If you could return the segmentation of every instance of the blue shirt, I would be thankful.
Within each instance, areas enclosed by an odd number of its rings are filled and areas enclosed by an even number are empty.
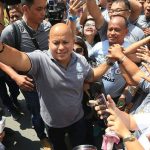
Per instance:
[[[106,94],[110,94],[112,98],[116,98],[117,97],[121,95],[119,94],[121,94],[126,82],[123,77],[120,70],[119,66],[117,62],[115,62],[115,64],[104,74],[102,79],[104,86],[104,87]],[[106,61],[106,57],[108,53],[109,46],[109,42],[108,40],[104,40],[106,41],[99,42],[96,44],[90,52],[90,54],[89,52],[90,57],[95,57],[96,61],[97,61],[97,65],[100,64],[104,63]],[[129,44],[128,42],[124,42],[123,45],[123,47],[125,47],[129,46]]]

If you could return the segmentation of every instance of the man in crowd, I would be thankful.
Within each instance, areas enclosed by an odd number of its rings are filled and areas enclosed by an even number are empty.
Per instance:
[[[17,5],[9,5],[7,6],[7,10],[9,18],[9,22],[12,23],[22,18],[22,14],[21,5],[19,4]]]
[[[128,32],[128,23],[126,18],[122,16],[118,15],[111,17],[109,23],[108,22],[107,36],[107,40],[99,42],[93,47],[89,54],[91,58],[92,57],[93,57],[97,60],[98,64],[101,64],[105,60],[108,53],[109,46],[113,45],[114,44],[119,44],[123,46],[123,47],[127,47],[131,44],[123,39],[125,38],[125,37]],[[119,66],[117,62],[116,62],[112,64],[112,66],[106,73],[103,77],[102,80],[104,84],[104,87],[106,94],[110,94],[117,103],[118,99],[122,93],[123,90],[125,86],[126,82],[121,74]],[[135,55],[132,55],[132,58],[134,58],[134,60],[138,61],[140,60],[136,59]],[[131,55],[130,56],[131,58]]]
[[[108,23],[110,19],[110,17],[115,15],[119,15],[123,16],[127,18],[129,22],[128,27],[129,30],[128,33],[125,38],[128,42],[133,43],[140,40],[144,37],[144,32],[138,27],[132,24],[138,19],[138,18],[141,12],[141,6],[138,1],[132,0],[127,1],[121,0],[119,0],[113,1],[111,7],[109,6],[111,8],[108,8],[107,13],[109,15],[105,15],[103,16],[102,12],[100,11],[98,6],[97,6],[95,1],[93,0],[87,0],[87,7],[90,14],[95,20],[96,24],[96,28],[98,29],[101,40],[106,40],[107,38],[106,30],[107,32]],[[107,16],[107,17],[103,17],[105,16]],[[108,0],[111,1],[113,0]]]
[[[20,105],[17,99],[18,96],[20,92],[19,93],[19,88],[15,82],[8,76],[2,71],[0,69],[0,96],[3,103],[8,109],[12,116],[14,120],[18,120],[21,116],[21,114],[19,110],[20,110]],[[0,9],[1,13],[0,15],[1,19],[0,19],[2,23],[4,20],[4,3],[5,2],[1,3],[1,5]],[[8,89],[7,91],[6,83],[8,87]],[[10,94],[8,94],[8,90],[9,90]]]
[[[73,147],[82,144],[86,143],[85,139],[86,133],[86,126],[85,122],[83,118],[82,100],[83,92],[83,85],[84,81],[91,82],[97,79],[103,75],[109,67],[110,63],[107,61],[96,68],[92,69],[84,57],[73,52],[74,42],[74,36],[70,28],[66,24],[60,23],[52,27],[49,36],[49,51],[36,51],[29,53],[23,53],[5,45],[0,42],[0,61],[20,71],[27,72],[32,75],[35,80],[37,87],[38,93],[40,100],[41,111],[41,115],[48,128],[48,133],[49,137],[52,141],[55,150],[66,150],[66,146],[64,142],[65,133],[68,132],[69,134],[70,140]],[[16,59],[9,59],[14,57],[14,55]]]
[[[146,36],[149,36],[150,34],[150,0],[145,0],[144,3],[144,14],[140,15],[137,21],[137,24],[136,25],[140,27],[142,29],[143,29],[144,32]]]

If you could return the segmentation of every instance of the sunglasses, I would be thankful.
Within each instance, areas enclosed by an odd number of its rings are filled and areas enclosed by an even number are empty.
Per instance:
[[[77,53],[82,53],[83,52],[83,48],[77,48],[73,50]]]

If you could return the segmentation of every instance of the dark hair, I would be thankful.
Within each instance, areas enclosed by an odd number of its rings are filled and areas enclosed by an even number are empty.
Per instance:
[[[88,52],[87,47],[85,42],[81,37],[77,36],[75,38],[75,44],[76,44],[82,47],[84,51],[84,55],[87,60],[88,58]]]
[[[34,1],[35,0],[21,0],[21,4],[24,5],[28,5],[29,6],[33,5]]]
[[[83,24],[83,29],[87,21],[94,21],[95,22],[94,18],[89,18],[85,20]]]
[[[130,4],[128,0],[117,0],[112,3],[118,3],[123,2],[128,9],[131,10],[131,8]]]

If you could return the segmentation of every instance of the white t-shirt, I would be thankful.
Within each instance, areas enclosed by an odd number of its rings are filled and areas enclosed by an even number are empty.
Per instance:
[[[147,137],[147,135],[150,135],[150,113],[140,113],[142,114],[137,114],[133,115],[135,120],[140,132],[141,132],[141,134],[139,138],[138,139],[140,143],[141,143],[145,150],[150,150],[150,142]]]

